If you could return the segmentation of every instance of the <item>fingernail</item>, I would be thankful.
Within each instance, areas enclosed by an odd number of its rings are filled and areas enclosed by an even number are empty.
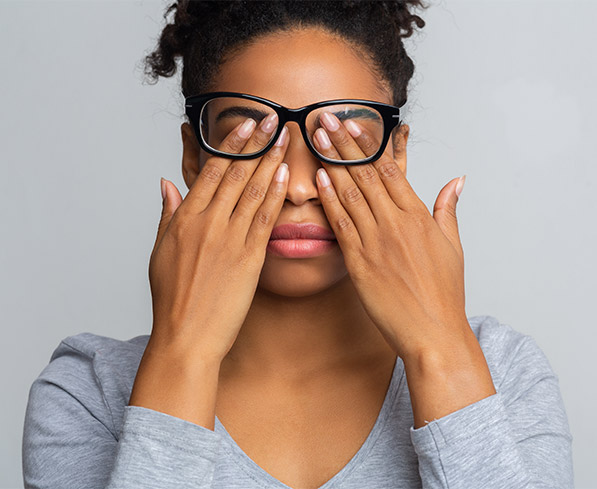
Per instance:
[[[162,199],[165,200],[166,196],[165,180],[162,176],[160,180],[160,185],[161,189]]]
[[[267,133],[268,134],[272,133],[274,129],[277,125],[277,117],[278,119],[277,113],[273,113],[268,116],[267,117],[264,121],[262,128],[263,132]]]
[[[245,138],[249,136],[253,130],[256,125],[256,123],[253,119],[249,118],[242,125],[238,130],[238,134],[243,138]]]
[[[324,112],[321,116],[321,118],[323,122],[325,127],[329,130],[333,132],[337,130],[339,127],[337,120],[332,117],[328,112]]]
[[[357,123],[351,120],[348,120],[345,124],[346,127],[348,131],[352,136],[356,138],[357,137],[362,133],[362,131]]]
[[[329,176],[324,168],[320,168],[317,172],[321,185],[325,187],[329,186],[331,183]]]
[[[276,172],[275,176],[275,180],[280,183],[284,182],[288,172],[288,165],[284,162],[280,164],[280,165]]]
[[[275,146],[281,146],[285,143],[288,131],[288,130],[285,125],[285,127],[282,130],[280,136],[279,135],[277,142],[276,140]]]
[[[314,133],[321,148],[324,149],[329,149],[331,146],[331,142],[325,130],[318,128]]]
[[[466,177],[466,175],[463,175],[459,180],[457,184],[455,192],[456,192],[457,197],[460,197],[465,181]]]

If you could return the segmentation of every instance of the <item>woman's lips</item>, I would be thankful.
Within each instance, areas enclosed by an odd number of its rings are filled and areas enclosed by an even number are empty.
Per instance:
[[[337,240],[308,239],[272,239],[268,242],[267,251],[278,256],[290,258],[301,258],[314,257],[323,254],[337,246]]]
[[[289,258],[304,258],[318,256],[325,253],[338,245],[332,230],[323,227],[313,222],[303,222],[301,223],[288,223],[279,225],[273,228],[267,248],[267,251],[274,255]]]
[[[328,229],[311,222],[303,222],[301,223],[288,223],[279,225],[273,228],[270,238],[275,240],[280,239],[304,239],[327,240],[334,240],[336,239],[335,235],[331,229]]]

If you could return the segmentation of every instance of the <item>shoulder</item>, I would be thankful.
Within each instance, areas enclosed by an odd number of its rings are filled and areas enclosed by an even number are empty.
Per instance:
[[[63,345],[81,352],[88,356],[93,357],[97,352],[107,351],[137,349],[140,346],[145,347],[150,335],[140,335],[127,340],[121,340],[88,332],[83,332],[78,334],[66,337],[61,340],[56,351],[60,350]]]
[[[530,379],[545,376],[552,376],[557,378],[545,354],[532,336],[525,334],[502,322],[492,315],[480,315],[467,318],[469,323],[478,340],[483,351],[492,375],[496,388],[505,387],[515,382],[521,387],[520,383],[524,381],[525,377]]]
[[[79,368],[90,368],[100,375],[107,370],[115,370],[124,373],[131,367],[136,371],[150,335],[139,336],[126,340],[122,340],[85,332],[63,338],[51,355],[49,363],[43,371],[41,376],[53,376],[54,379],[63,377],[76,376]]]
[[[125,408],[128,403],[138,367],[150,335],[139,336],[126,340],[122,340],[85,332],[63,338],[52,353],[49,362],[31,386],[36,398],[43,398],[42,392],[47,389],[60,389],[67,392],[108,427],[118,437]]]

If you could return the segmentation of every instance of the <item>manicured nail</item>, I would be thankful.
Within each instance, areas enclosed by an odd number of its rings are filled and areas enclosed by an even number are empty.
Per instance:
[[[324,168],[320,168],[317,172],[318,177],[320,182],[322,186],[326,187],[330,185],[331,183],[329,176]]]
[[[288,166],[285,162],[281,163],[276,172],[275,176],[275,180],[280,183],[284,182],[288,173]]]
[[[262,127],[263,132],[267,133],[268,134],[272,133],[277,124],[277,120],[278,118],[277,113],[273,113],[266,117]]]
[[[327,129],[333,132],[337,130],[339,127],[339,125],[336,119],[329,114],[328,112],[324,112],[321,116],[321,118],[324,124]]]
[[[286,126],[282,129],[280,136],[279,136],[277,142],[276,140],[275,146],[281,146],[285,143],[287,136],[288,130]]]
[[[319,144],[322,149],[327,149],[331,147],[331,142],[327,134],[323,129],[320,128],[315,131],[315,137],[316,137]]]
[[[356,138],[357,137],[363,132],[357,123],[351,120],[350,120],[345,123],[345,125],[348,131],[352,136]]]
[[[163,177],[161,177],[160,182],[161,192],[163,201],[166,197],[166,192],[165,181]]]
[[[456,189],[455,191],[457,196],[460,197],[465,181],[466,177],[466,175],[463,175],[459,180],[457,184]]]
[[[253,130],[256,125],[256,123],[253,119],[249,118],[244,122],[238,130],[238,134],[243,138],[245,138],[249,136]]]

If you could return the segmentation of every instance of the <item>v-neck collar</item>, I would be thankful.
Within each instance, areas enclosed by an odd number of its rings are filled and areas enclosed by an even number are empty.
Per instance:
[[[356,468],[365,460],[383,430],[392,408],[395,403],[396,396],[403,383],[404,369],[402,359],[397,356],[394,366],[391,379],[381,408],[375,423],[368,436],[359,449],[344,467],[317,489],[330,489],[339,484]],[[217,416],[215,416],[215,429],[223,434],[224,446],[241,469],[257,480],[264,483],[264,487],[269,487],[279,489],[295,489],[281,482],[261,467],[244,452],[228,432]]]

